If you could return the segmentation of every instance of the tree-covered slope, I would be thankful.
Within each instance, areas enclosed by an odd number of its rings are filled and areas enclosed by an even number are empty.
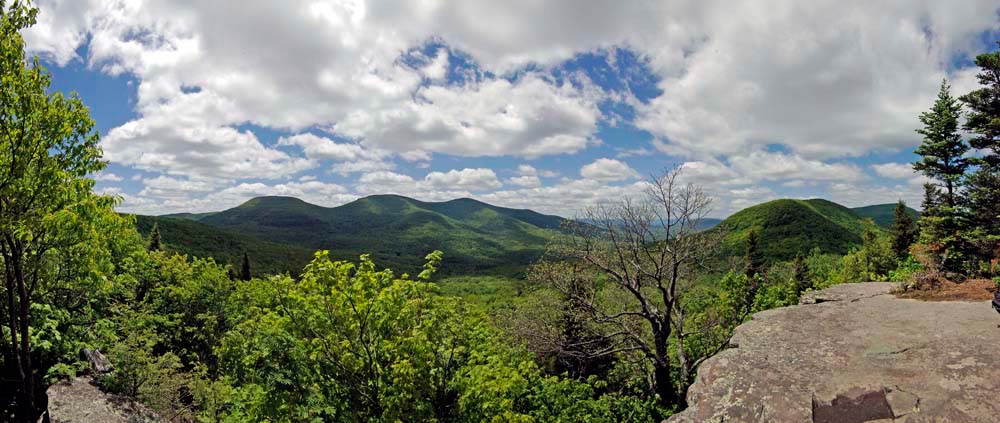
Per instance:
[[[313,256],[314,251],[295,246],[264,241],[238,233],[218,228],[183,218],[136,215],[136,225],[143,237],[148,237],[153,225],[157,224],[166,249],[191,256],[206,258],[211,257],[219,264],[232,264],[238,268],[245,252],[250,259],[252,272],[256,276],[285,273],[298,274]]]
[[[455,273],[492,268],[528,264],[541,254],[547,242],[563,219],[530,211],[503,208],[468,199],[461,199],[438,203],[424,202],[397,195],[379,195],[363,198],[341,206],[330,208],[314,205],[292,197],[260,197],[228,210],[203,216],[197,222],[264,240],[291,245],[309,250],[328,249],[337,258],[356,259],[359,254],[369,253],[380,263],[394,268],[413,272],[423,263],[423,255],[436,249],[446,252],[442,270]]]
[[[868,218],[873,220],[875,224],[886,229],[890,228],[894,221],[894,215],[896,203],[889,203],[852,208],[851,210],[858,215],[864,218]],[[920,213],[914,209],[907,207],[907,213],[912,217],[914,221],[918,220]]]
[[[846,254],[852,246],[861,244],[861,235],[864,229],[864,219],[844,206],[822,199],[799,200],[791,199],[780,199],[753,206],[740,211],[726,219],[718,225],[718,229],[728,231],[724,243],[724,252],[729,255],[741,255],[745,248],[747,236],[751,229],[757,229],[761,248],[767,258],[771,260],[788,260],[794,258],[796,254],[807,254],[815,247],[826,253]]]

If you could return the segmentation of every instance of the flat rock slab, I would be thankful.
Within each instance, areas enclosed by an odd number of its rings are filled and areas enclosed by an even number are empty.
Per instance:
[[[48,397],[48,415],[52,423],[156,423],[161,420],[145,407],[127,399],[103,392],[96,386],[90,377],[82,376],[70,381],[63,381],[50,386],[46,392]]]
[[[861,283],[840,285],[805,296],[802,305],[770,310],[754,315],[753,319],[737,328],[731,347],[703,363],[688,394],[689,409],[670,418],[668,422],[855,422],[876,421],[917,422],[1000,422],[1000,319],[987,302],[929,302],[897,298],[890,294],[891,283]]]

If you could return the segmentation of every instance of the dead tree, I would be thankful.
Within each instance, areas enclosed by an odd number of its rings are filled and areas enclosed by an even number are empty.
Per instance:
[[[618,202],[589,207],[582,218],[567,223],[567,234],[551,246],[546,262],[573,263],[565,266],[536,266],[533,277],[563,294],[600,334],[599,338],[588,337],[585,345],[569,345],[590,356],[615,355],[640,357],[652,367],[651,387],[664,405],[683,404],[685,391],[692,372],[711,353],[691,358],[684,347],[685,337],[707,330],[703,323],[696,328],[687,328],[684,304],[685,294],[706,267],[708,260],[716,257],[723,235],[722,231],[701,231],[700,224],[711,210],[711,197],[698,185],[681,183],[679,167],[650,178],[644,192],[637,198],[626,198]],[[724,347],[728,340],[720,340],[712,352]],[[672,360],[669,349],[672,345],[676,349]],[[589,348],[598,343],[602,348]]]

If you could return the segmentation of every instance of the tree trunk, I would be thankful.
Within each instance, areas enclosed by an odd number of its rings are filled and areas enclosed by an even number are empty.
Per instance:
[[[682,409],[684,400],[680,398],[674,386],[673,377],[671,370],[668,348],[669,329],[665,335],[661,330],[654,334],[654,345],[656,357],[654,361],[654,389],[656,393],[660,398],[661,405],[668,407],[679,405]]]
[[[5,249],[6,284],[8,292],[8,308],[12,341],[11,348],[15,357],[18,381],[17,406],[15,413],[15,422],[34,423],[36,415],[34,379],[32,369],[29,329],[30,309],[30,301],[21,264],[21,252],[18,245],[9,245],[9,249]],[[18,300],[16,306],[13,298],[16,289]]]

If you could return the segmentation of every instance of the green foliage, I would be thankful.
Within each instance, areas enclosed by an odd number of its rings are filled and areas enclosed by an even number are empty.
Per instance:
[[[252,257],[254,270],[259,276],[290,273],[296,276],[312,258],[314,250],[283,244],[264,241],[242,234],[218,228],[195,221],[178,218],[135,215],[136,227],[140,233],[150,237],[154,226],[159,229],[164,249],[193,257],[213,258],[219,263],[227,263],[240,264],[244,253]]]
[[[871,220],[880,227],[887,230],[891,230],[893,224],[896,220],[896,211],[897,203],[888,203],[852,208],[850,210],[862,218]],[[906,206],[906,214],[915,222],[919,220],[921,214],[916,210]]]
[[[235,208],[201,217],[197,222],[259,239],[314,251],[320,249],[330,250],[332,256],[339,258],[355,257],[366,252],[379,264],[392,264],[397,269],[416,274],[423,263],[417,255],[447,249],[449,253],[442,263],[444,270],[452,274],[480,273],[512,265],[524,266],[536,260],[544,250],[546,244],[559,228],[562,218],[543,215],[531,211],[502,208],[468,199],[461,199],[438,203],[423,202],[395,195],[380,195],[363,198],[336,208],[325,208],[287,197],[262,197],[253,199]]]
[[[35,393],[52,366],[63,361],[85,336],[83,332],[99,307],[98,299],[107,293],[106,277],[114,267],[114,260],[122,254],[121,241],[107,238],[118,234],[121,220],[111,212],[116,199],[94,195],[94,181],[85,177],[104,168],[96,132],[87,108],[78,97],[50,91],[51,76],[36,58],[27,58],[20,31],[34,24],[37,12],[24,3],[0,1],[0,129],[0,200],[0,266],[4,269],[0,297],[7,299],[0,306],[0,320],[6,323],[0,334],[0,375],[6,387],[0,393],[0,415],[10,416],[13,411],[16,421],[34,421],[43,404],[35,403]],[[59,366],[54,374],[68,373],[66,366]]]
[[[241,264],[239,275],[238,275],[240,280],[247,281],[251,280],[252,276],[250,261],[248,254],[244,252]]]
[[[741,210],[720,223],[719,228],[728,231],[724,243],[724,253],[729,256],[742,256],[744,251],[751,228],[757,231],[763,256],[768,260],[774,262],[794,259],[797,254],[817,248],[825,253],[844,254],[852,248],[862,243],[861,235],[864,229],[864,220],[847,208],[825,200],[800,200],[782,199],[761,204]]]
[[[377,271],[371,259],[364,255],[358,265],[330,260],[327,252],[320,252],[297,282],[283,276],[241,284],[231,298],[228,315],[236,322],[220,348],[224,371],[232,385],[230,399],[223,408],[223,420],[318,421],[600,421],[627,421],[626,415],[649,416],[651,404],[620,396],[599,396],[589,384],[542,374],[529,353],[508,343],[480,316],[464,307],[459,300],[437,295],[433,284],[396,277],[390,270]],[[430,277],[442,256],[438,251],[427,256],[426,277]],[[638,409],[621,410],[625,403]]]
[[[909,254],[909,247],[916,241],[918,234],[917,229],[912,218],[908,212],[904,202],[901,199],[897,204],[894,214],[894,219],[892,227],[892,247],[898,260],[904,260]]]
[[[876,229],[874,224],[870,223],[866,229],[863,237],[864,241],[863,246],[850,252],[841,259],[840,267],[830,276],[830,280],[822,284],[826,286],[837,283],[844,283],[874,281],[884,281],[888,280],[890,272],[898,267],[895,253],[892,249],[890,236]]]
[[[905,282],[910,280],[914,274],[925,270],[923,266],[912,256],[907,256],[903,261],[899,262],[897,268],[889,272],[889,281],[894,282]]]
[[[162,250],[161,240],[161,236],[158,225],[155,222],[149,236],[149,242],[147,246],[147,251],[158,251]]]
[[[766,260],[760,248],[758,233],[756,229],[750,229],[747,235],[746,253],[745,257],[746,263],[746,268],[745,273],[748,279],[751,279],[758,275],[763,276],[765,273]]]
[[[957,186],[963,177],[970,163],[965,156],[969,148],[958,131],[958,126],[961,107],[951,95],[946,79],[941,85],[938,96],[930,111],[922,113],[919,118],[924,127],[916,131],[924,137],[922,144],[914,151],[922,158],[913,164],[914,169],[927,177],[940,182],[945,189],[945,204],[952,208],[957,206]]]
[[[1000,86],[1000,50],[978,55],[975,61],[980,70],[977,77],[980,87],[961,97],[961,100],[968,109],[964,128],[972,134],[968,141],[980,154],[970,160],[978,167],[965,179],[966,205],[969,221],[961,226],[962,232],[961,236],[968,241],[968,248],[962,252],[969,255],[968,259],[979,260],[978,266],[975,262],[966,264],[965,273],[977,273],[988,267],[986,263],[1000,257],[1000,188],[1000,98],[996,94]]]

